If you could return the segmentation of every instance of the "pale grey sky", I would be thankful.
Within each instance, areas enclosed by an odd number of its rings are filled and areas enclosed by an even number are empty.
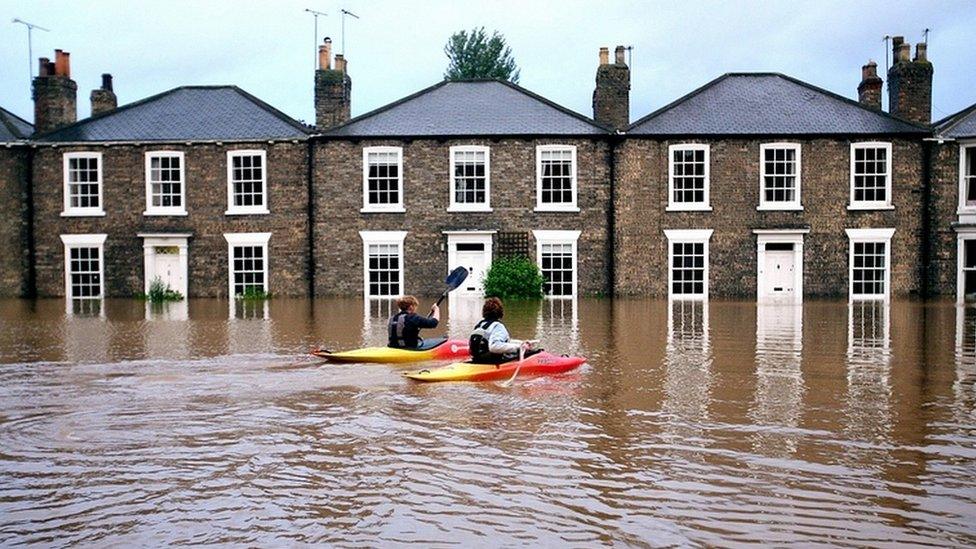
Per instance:
[[[352,114],[361,114],[441,80],[446,64],[442,46],[453,31],[481,26],[504,33],[521,69],[521,85],[588,117],[599,46],[634,45],[631,115],[632,121],[672,101],[727,71],[772,71],[784,73],[855,99],[861,66],[870,58],[885,66],[884,35],[903,35],[914,45],[930,27],[929,56],[934,65],[933,116],[936,120],[976,102],[976,49],[972,32],[976,29],[976,2],[969,0],[869,1],[864,0],[680,2],[622,1],[486,1],[288,0],[265,1],[99,0],[0,1],[0,106],[32,120],[26,29],[10,22],[14,16],[51,29],[51,33],[34,31],[34,58],[53,55],[55,47],[71,52],[72,76],[79,84],[79,118],[89,116],[89,91],[99,85],[101,72],[113,73],[120,105],[182,85],[235,84],[298,119],[313,121],[313,20],[305,8],[329,13],[319,20],[319,37],[331,36],[339,48],[341,7],[357,13],[359,20],[347,19],[346,51],[353,83]]]

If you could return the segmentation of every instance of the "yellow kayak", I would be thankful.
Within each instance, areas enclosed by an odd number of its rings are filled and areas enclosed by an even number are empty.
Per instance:
[[[449,340],[445,338],[436,338],[423,341],[424,343],[419,349],[409,349],[386,347],[373,347],[337,352],[318,348],[311,351],[312,355],[334,362],[363,363],[406,363],[436,360],[446,360],[461,359],[469,357],[468,341],[462,340]]]

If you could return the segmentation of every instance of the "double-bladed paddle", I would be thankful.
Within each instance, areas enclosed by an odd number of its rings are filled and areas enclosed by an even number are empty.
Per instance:
[[[433,306],[438,306],[449,293],[461,285],[467,277],[469,273],[467,268],[460,266],[450,272],[446,278],[445,283],[447,287]],[[432,316],[432,312],[427,316]]]

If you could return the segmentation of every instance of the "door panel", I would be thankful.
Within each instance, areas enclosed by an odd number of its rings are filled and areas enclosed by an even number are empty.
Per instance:
[[[793,251],[767,251],[765,257],[764,281],[766,286],[763,293],[770,296],[792,296],[794,291],[795,272],[794,255]]]

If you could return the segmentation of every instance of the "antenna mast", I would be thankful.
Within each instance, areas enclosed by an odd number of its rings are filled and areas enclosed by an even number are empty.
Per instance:
[[[314,20],[314,33],[315,35],[313,41],[313,69],[318,69],[318,55],[317,53],[318,41],[317,22],[318,16],[327,16],[327,13],[313,10],[307,8],[303,11],[313,14]]]
[[[348,15],[356,19],[359,19],[359,16],[345,9],[341,9],[341,42],[342,54],[345,55],[345,16]]]
[[[16,24],[18,23],[26,26],[28,33],[28,46],[29,52],[28,56],[29,74],[30,82],[33,78],[33,68],[32,37],[32,30],[36,28],[37,29],[46,32],[50,32],[50,29],[45,28],[22,20],[18,18],[13,18],[11,22]]]

